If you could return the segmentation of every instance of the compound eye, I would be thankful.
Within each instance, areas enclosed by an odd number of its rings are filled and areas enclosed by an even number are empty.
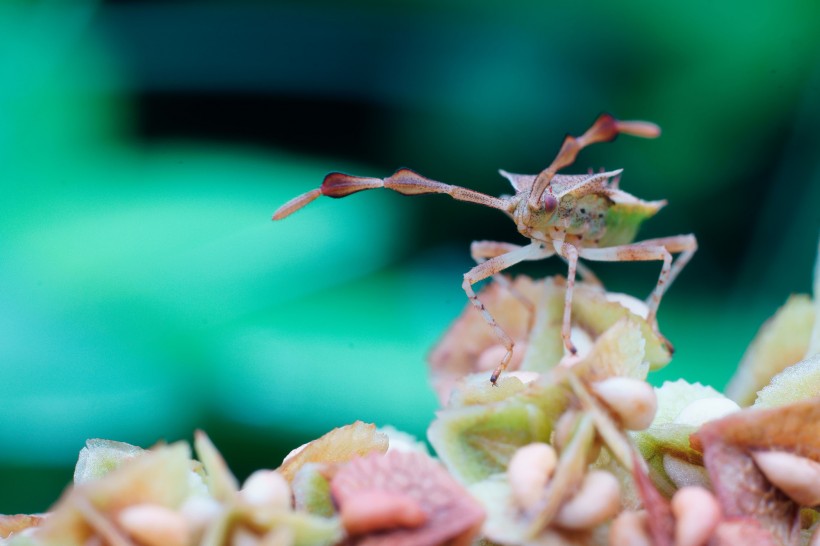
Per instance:
[[[549,213],[553,212],[557,208],[558,202],[554,196],[550,194],[545,194],[544,201],[544,207],[546,212]]]

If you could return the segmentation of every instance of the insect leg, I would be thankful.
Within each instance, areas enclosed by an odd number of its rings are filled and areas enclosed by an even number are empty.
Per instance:
[[[627,134],[647,138],[654,138],[660,135],[660,129],[652,123],[637,121],[620,121],[608,114],[602,114],[584,134],[578,137],[567,135],[557,155],[551,164],[537,176],[528,199],[528,208],[533,211],[540,210],[543,194],[554,176],[561,169],[572,164],[581,150],[594,143],[612,141],[620,134]]]
[[[465,274],[462,287],[471,303],[478,310],[504,346],[507,352],[499,365],[491,376],[491,382],[495,384],[499,376],[507,366],[512,356],[514,344],[512,339],[498,324],[474,292],[472,285],[516,264],[526,260],[534,260],[549,256],[552,252],[540,243],[532,243],[494,257],[477,265]]]
[[[487,260],[495,257],[521,248],[521,246],[509,243],[492,241],[474,241],[470,246],[471,256],[477,264],[483,263]],[[535,313],[535,307],[532,301],[524,295],[512,285],[508,278],[500,273],[492,276],[493,280],[502,286],[526,308],[529,313],[529,326],[528,331],[532,327],[532,323]]]
[[[578,261],[576,265],[577,271],[582,277],[584,282],[594,285],[598,287],[603,288],[603,284],[594,272],[582,262]],[[562,256],[560,257],[567,263],[567,259]]]
[[[574,290],[576,271],[578,264],[578,249],[572,245],[567,243],[562,243],[560,249],[560,255],[568,264],[567,283],[566,287],[563,317],[561,335],[566,349],[573,355],[578,352],[571,340],[571,304]]]
[[[579,251],[580,257],[596,261],[650,261],[654,260],[663,261],[661,271],[656,285],[647,301],[648,307],[648,313],[646,319],[656,333],[662,338],[658,329],[656,315],[662,297],[669,286],[693,255],[697,248],[697,243],[694,235],[682,235],[648,240],[626,245],[603,248],[584,248]],[[673,265],[672,253],[681,254]]]

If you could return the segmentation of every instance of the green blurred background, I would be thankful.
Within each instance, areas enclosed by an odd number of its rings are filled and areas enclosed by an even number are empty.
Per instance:
[[[144,445],[189,438],[196,427],[207,430],[240,477],[259,467],[276,467],[287,450],[353,419],[391,424],[422,437],[437,405],[427,383],[424,355],[467,301],[460,287],[471,239],[521,240],[510,221],[498,212],[434,196],[409,199],[389,192],[367,192],[342,201],[320,200],[285,222],[271,224],[270,215],[286,199],[317,186],[329,169],[381,177],[404,165],[437,179],[496,194],[510,191],[496,169],[536,173],[550,162],[566,132],[579,133],[601,112],[658,122],[665,132],[660,140],[622,139],[584,151],[574,169],[625,168],[622,188],[646,199],[668,198],[670,205],[641,232],[644,237],[695,232],[701,249],[668,294],[659,314],[661,327],[678,349],[671,366],[653,376],[655,382],[681,376],[723,387],[758,327],[791,292],[808,292],[820,221],[820,5],[813,1],[565,3],[456,1],[118,2],[2,0],[0,12],[0,513],[44,511],[70,480],[74,461],[86,438],[103,437]],[[595,268],[609,287],[643,297],[654,286],[659,264],[612,264]],[[562,272],[559,260],[519,269],[537,276]]]

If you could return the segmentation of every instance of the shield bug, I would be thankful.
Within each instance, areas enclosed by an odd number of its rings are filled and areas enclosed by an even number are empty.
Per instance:
[[[536,175],[514,174],[501,170],[500,174],[509,180],[515,191],[513,196],[495,197],[462,187],[431,180],[408,169],[400,169],[388,178],[369,178],[334,172],[327,175],[320,187],[296,197],[280,207],[273,215],[274,220],[283,219],[323,195],[337,199],[367,189],[386,188],[407,195],[437,193],[446,194],[457,200],[475,203],[503,211],[511,217],[520,233],[531,242],[524,245],[487,241],[473,242],[470,252],[477,265],[465,273],[462,286],[470,301],[481,313],[507,351],[490,379],[494,383],[510,361],[514,347],[513,339],[499,326],[474,292],[473,285],[523,261],[536,260],[558,255],[568,263],[568,269],[561,335],[566,349],[574,354],[576,350],[570,338],[571,304],[577,271],[588,281],[599,282],[579,260],[602,261],[663,261],[657,284],[647,300],[648,312],[646,320],[659,336],[656,314],[663,294],[697,249],[695,236],[688,234],[633,242],[640,224],[666,205],[665,201],[644,201],[618,188],[621,170],[577,175],[556,174],[559,170],[573,164],[579,151],[593,143],[613,141],[620,133],[652,139],[660,135],[660,127],[644,121],[620,121],[608,114],[602,114],[587,131],[578,137],[567,135],[556,157],[548,167]],[[672,254],[680,254],[674,263]]]

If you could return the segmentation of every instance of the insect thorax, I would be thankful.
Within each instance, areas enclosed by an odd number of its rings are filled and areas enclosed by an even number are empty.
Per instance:
[[[612,202],[606,197],[594,194],[588,194],[576,200],[573,196],[569,195],[564,198],[559,206],[559,211],[563,204],[564,199],[571,198],[572,206],[569,215],[569,224],[566,230],[567,235],[576,235],[583,246],[596,245],[606,232],[606,216]]]
[[[579,197],[567,193],[561,198],[556,209],[551,213],[541,210],[534,212],[525,211],[526,200],[522,200],[517,207],[514,215],[519,231],[527,237],[548,242],[557,238],[562,231],[566,236],[567,241],[580,246],[596,246],[606,232],[607,213],[612,203],[607,197],[595,194],[589,194]]]

